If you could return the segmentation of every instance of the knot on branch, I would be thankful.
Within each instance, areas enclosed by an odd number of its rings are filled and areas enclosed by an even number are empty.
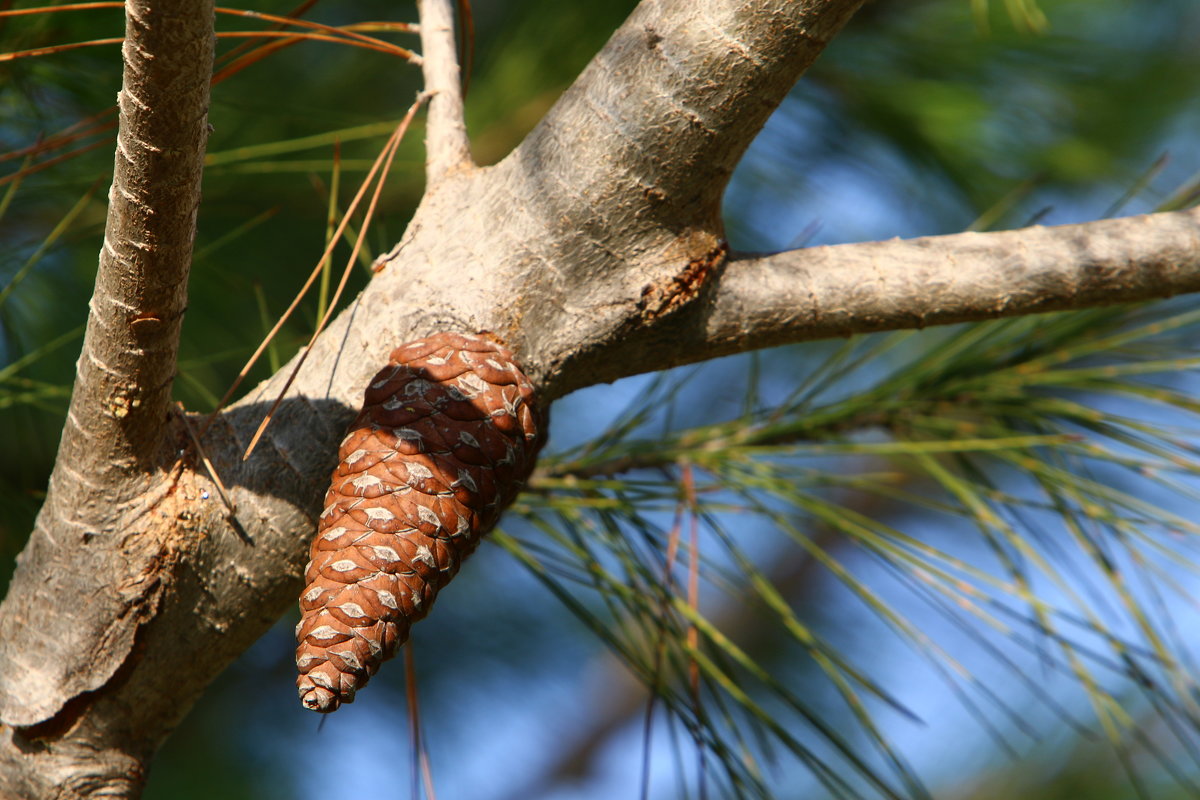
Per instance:
[[[682,307],[697,297],[724,263],[728,252],[728,244],[723,240],[718,240],[699,255],[691,255],[681,270],[665,279],[647,284],[642,290],[638,305],[643,321],[653,322]],[[689,245],[702,235],[692,236]]]

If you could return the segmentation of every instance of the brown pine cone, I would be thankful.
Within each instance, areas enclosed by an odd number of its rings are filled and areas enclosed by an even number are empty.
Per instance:
[[[398,347],[366,390],[363,408],[343,441],[305,573],[306,588],[301,597],[302,620],[297,628],[298,691],[304,707],[321,712],[332,712],[354,695],[407,638],[411,624],[427,614],[438,592],[516,496],[532,470],[544,436],[545,418],[534,405],[533,388],[506,348],[479,336],[441,333]]]

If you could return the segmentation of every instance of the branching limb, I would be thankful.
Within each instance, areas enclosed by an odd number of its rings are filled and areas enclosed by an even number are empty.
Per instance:
[[[452,6],[451,0],[422,0],[418,3],[422,48],[422,65],[426,92],[432,94],[427,117],[426,145],[427,151],[427,182],[431,187],[446,174],[456,169],[472,165],[465,123],[460,68],[456,52]]]
[[[575,357],[560,345],[583,342],[597,353],[630,336],[630,326],[641,326],[643,310],[668,315],[689,301],[717,271],[724,249],[720,201],[734,166],[774,109],[862,3],[857,0],[643,0],[521,145],[495,167],[474,172],[451,192],[428,193],[402,242],[370,289],[384,298],[426,289],[414,276],[414,265],[460,265],[452,293],[432,291],[420,305],[422,316],[462,330],[492,330],[536,369],[559,370],[558,359]]]

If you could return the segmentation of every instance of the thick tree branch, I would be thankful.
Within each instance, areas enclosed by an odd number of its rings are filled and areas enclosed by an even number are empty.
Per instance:
[[[427,116],[426,143],[426,162],[427,182],[431,187],[450,171],[472,165],[465,122],[459,63],[457,59],[452,8],[450,0],[418,0],[422,49],[422,66],[426,91],[432,95]]]
[[[46,502],[21,563],[39,562],[39,571],[17,570],[0,624],[0,719],[9,724],[29,724],[57,712],[69,699],[104,684],[116,673],[133,644],[136,626],[113,623],[146,613],[155,587],[129,572],[129,555],[147,545],[128,541],[132,521],[164,499],[161,467],[168,442],[166,425],[199,201],[214,47],[213,2],[161,3],[131,0],[126,5],[123,85],[119,95],[120,118],[113,181],[103,247],[73,394]],[[19,794],[2,776],[19,777],[0,763],[0,796]],[[132,779],[128,761],[117,758],[108,766],[121,771],[120,786]],[[41,777],[52,786],[59,777],[51,771]],[[80,602],[92,613],[80,614]]]
[[[512,156],[528,181],[536,182],[550,205],[560,201],[573,212],[569,220],[589,225],[573,233],[607,238],[633,228],[621,238],[638,239],[648,229],[666,222],[673,228],[690,225],[719,231],[720,198],[742,154],[784,97],[861,4],[861,0],[717,0],[645,0]],[[624,206],[622,215],[608,217],[594,213],[618,201]],[[592,274],[582,265],[577,274]]]
[[[103,247],[78,371],[47,508],[54,526],[68,525],[85,534],[107,533],[113,520],[111,488],[122,487],[118,505],[144,491],[144,484],[126,479],[157,467],[176,360],[178,340],[186,299],[205,146],[213,45],[211,5],[200,4],[186,13],[168,11],[156,4],[131,0],[127,5],[123,85],[118,97],[120,114],[114,171]]]

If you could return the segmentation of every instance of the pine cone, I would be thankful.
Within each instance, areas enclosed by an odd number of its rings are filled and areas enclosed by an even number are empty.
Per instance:
[[[305,708],[328,713],[348,701],[407,638],[411,624],[427,614],[436,596],[517,494],[533,468],[546,423],[534,404],[533,388],[506,348],[479,336],[439,333],[397,348],[365,392],[364,405],[341,446],[305,574],[307,586],[301,597],[302,620],[297,628],[298,691]]]

